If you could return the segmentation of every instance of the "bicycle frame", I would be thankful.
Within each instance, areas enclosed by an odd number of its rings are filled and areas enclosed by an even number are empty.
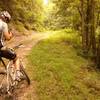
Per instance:
[[[5,71],[3,74],[6,74],[7,88],[6,86],[7,90],[7,93],[10,94],[11,94],[10,89],[11,88],[15,85],[19,84],[18,83],[18,81],[16,79],[16,69],[17,68],[13,67],[13,62],[12,61],[14,60],[9,60],[8,64],[6,64],[2,58],[1,56],[0,59],[3,65],[4,65]],[[29,78],[23,69],[21,70],[23,70],[23,73],[21,72],[24,76],[25,74],[26,81],[27,79],[28,84],[30,84],[30,79]],[[22,44],[18,44],[20,45],[14,46],[14,49],[13,47],[14,50],[19,48]],[[3,82],[3,80],[0,85],[2,86]],[[21,65],[21,67],[21,68],[24,66]],[[20,65],[21,63],[20,61]],[[16,84],[16,82],[17,82],[17,83]]]
[[[1,61],[5,68],[6,70],[6,65],[2,58],[3,57],[0,57],[0,61]]]
[[[1,61],[4,67],[6,72],[2,72],[1,74],[6,74],[7,75],[6,80],[7,78],[7,92],[10,93],[9,91],[10,89],[10,87],[9,76],[12,80],[12,78],[9,71],[10,64],[12,60],[9,60],[8,64],[6,65],[3,59],[1,58],[3,57],[0,57],[0,61]],[[23,44],[22,43],[18,44],[18,45],[13,47],[13,50],[17,49]],[[1,85],[2,87],[3,79],[2,81]]]

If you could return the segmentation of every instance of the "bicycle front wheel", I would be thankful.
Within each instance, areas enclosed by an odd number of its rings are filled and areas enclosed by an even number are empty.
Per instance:
[[[20,71],[22,75],[22,80],[26,80],[29,86],[30,84],[30,79],[25,70],[22,63],[20,63]]]

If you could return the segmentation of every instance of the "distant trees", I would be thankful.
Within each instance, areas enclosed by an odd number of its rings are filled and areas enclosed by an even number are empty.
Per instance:
[[[68,27],[72,27],[74,23],[75,24],[77,24],[73,22],[75,21],[78,22],[76,16],[77,18],[77,13],[79,12],[75,11],[77,10],[73,8],[74,6],[74,0],[52,0],[52,2],[54,5],[51,11],[49,12],[49,9],[48,11],[49,13],[46,19],[45,22],[49,22],[45,24],[47,24],[47,25],[50,29],[54,29],[55,30],[64,28]],[[74,21],[73,19],[74,17]]]
[[[66,28],[70,27],[81,32],[82,41],[82,45],[83,53],[88,56],[90,56],[100,67],[100,37],[98,40],[98,35],[100,31],[100,18],[99,19],[100,15],[100,0],[53,0],[53,2],[55,5],[53,10],[52,12],[54,13],[50,13],[49,17],[53,19],[50,20],[48,16],[48,22],[51,24],[49,24],[51,29],[59,29]],[[97,31],[98,29],[99,31]]]

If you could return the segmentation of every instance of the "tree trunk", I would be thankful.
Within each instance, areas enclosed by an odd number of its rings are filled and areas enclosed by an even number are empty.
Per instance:
[[[99,34],[99,39],[97,48],[97,52],[96,59],[97,57],[96,61],[97,67],[100,68],[100,36]]]
[[[82,44],[83,52],[86,53],[87,51],[87,38],[86,35],[87,37],[86,27],[85,18],[86,20],[85,15],[85,11],[84,7],[85,3],[84,5],[84,0],[80,0],[81,2],[81,17],[82,27],[81,25],[82,29],[81,27],[82,40]]]
[[[94,0],[91,0],[90,4],[91,8],[91,15],[90,13],[91,23],[90,21],[91,26],[90,29],[91,30],[90,34],[91,32],[90,37],[90,44],[93,56],[94,61],[95,60],[96,54],[96,45],[95,32],[95,24],[96,26],[95,21],[95,13],[94,15],[95,11],[94,8],[95,10],[95,4]]]
[[[88,4],[85,4],[84,0],[81,0],[81,14],[82,12],[81,16],[82,15],[81,19],[82,23],[82,42],[83,52],[87,55],[90,48],[90,9],[91,11],[90,4],[90,0],[86,0],[87,2],[86,3]]]
[[[89,51],[92,51],[92,54],[95,55],[96,53],[96,47],[95,32],[95,15],[94,14],[95,4],[94,0],[86,0],[86,2],[83,1],[85,0],[81,0],[81,13],[82,17],[81,15],[82,27],[82,41],[83,51],[85,51],[85,54],[88,54]]]
[[[87,0],[87,7],[86,12],[85,16],[86,14],[85,23],[86,35],[86,46],[87,54],[90,48],[90,10],[91,12],[90,4],[90,0]]]

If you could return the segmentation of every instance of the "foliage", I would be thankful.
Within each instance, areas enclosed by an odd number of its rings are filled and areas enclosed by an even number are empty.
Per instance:
[[[32,29],[36,30],[38,29],[39,31],[42,26],[43,22],[42,19],[43,21],[42,16],[43,9],[42,6],[42,1],[40,0],[36,1],[38,0],[21,0],[23,1],[19,0],[9,0],[9,2],[5,0],[1,0],[0,2],[1,6],[0,5],[1,10],[7,10],[11,13],[12,17],[12,18],[14,22],[23,23],[23,26],[28,29]]]
[[[52,0],[52,2],[54,5],[50,11],[48,10],[49,13],[45,21],[47,25],[50,29],[55,29],[53,30],[58,29],[60,29],[68,27],[73,27],[77,29],[78,26],[79,28],[80,20],[79,13],[77,9],[77,7],[78,3],[79,5],[78,0]]]

